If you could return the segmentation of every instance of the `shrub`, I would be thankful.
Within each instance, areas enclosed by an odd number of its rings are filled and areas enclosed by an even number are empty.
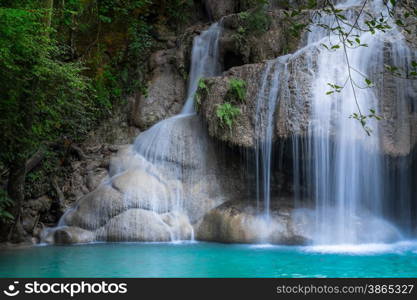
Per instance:
[[[246,83],[244,80],[240,79],[236,79],[232,78],[229,83],[228,97],[233,101],[236,100],[240,102],[244,102],[246,95]]]
[[[195,101],[194,103],[196,111],[199,111],[199,108],[201,104],[201,98],[203,95],[204,94],[208,94],[208,87],[205,82],[205,80],[204,78],[200,78],[200,81],[199,79],[197,90],[195,94],[194,101]]]
[[[235,121],[236,117],[240,115],[241,113],[240,109],[232,104],[228,102],[224,102],[226,103],[220,104],[217,107],[216,114],[220,122],[220,125],[223,129],[226,125],[231,131],[232,129],[233,124]]]

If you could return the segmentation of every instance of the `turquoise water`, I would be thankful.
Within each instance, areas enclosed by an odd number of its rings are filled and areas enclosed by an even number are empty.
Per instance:
[[[417,277],[417,242],[402,242],[395,244],[378,244],[354,246],[332,246],[296,247],[257,245],[230,245],[211,243],[184,243],[174,244],[130,243],[98,244],[67,246],[42,246],[24,249],[0,250],[0,277]]]

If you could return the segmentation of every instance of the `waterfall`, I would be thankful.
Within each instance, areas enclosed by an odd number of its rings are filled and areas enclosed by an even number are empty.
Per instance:
[[[303,197],[311,200],[315,205],[315,242],[319,244],[333,244],[383,242],[399,237],[392,234],[395,230],[388,223],[387,206],[398,201],[394,206],[402,212],[396,218],[402,218],[402,223],[410,223],[410,216],[403,213],[411,211],[408,203],[412,200],[406,191],[411,187],[402,185],[403,195],[393,193],[395,186],[399,184],[398,179],[393,180],[385,167],[389,162],[384,152],[391,151],[401,151],[396,148],[406,148],[405,153],[409,148],[409,139],[402,142],[406,145],[397,145],[395,140],[388,146],[386,129],[390,120],[377,121],[373,119],[368,120],[366,125],[373,130],[369,137],[359,122],[348,117],[358,111],[357,103],[363,114],[369,114],[369,109],[374,109],[377,115],[384,115],[384,104],[395,102],[396,114],[393,118],[400,123],[403,136],[410,137],[408,120],[400,118],[406,115],[410,97],[414,95],[413,83],[400,78],[393,79],[394,85],[390,87],[386,86],[384,70],[386,64],[393,64],[406,70],[415,54],[410,51],[403,36],[394,24],[390,25],[394,28],[386,32],[378,31],[374,34],[367,32],[354,32],[359,36],[361,43],[368,46],[347,50],[346,56],[343,49],[331,51],[321,48],[320,43],[338,42],[338,37],[330,33],[329,37],[324,29],[311,26],[306,47],[300,50],[306,54],[309,60],[317,63],[317,69],[313,77],[311,96],[311,112],[307,136],[304,141],[294,140],[293,145],[294,160],[303,159],[294,163],[295,198],[298,204]],[[345,1],[339,5],[349,23],[354,23],[357,15],[357,6],[362,1]],[[382,1],[372,1],[365,9],[378,16],[382,10]],[[344,86],[341,91],[326,95],[330,89],[328,83]],[[334,16],[323,16],[321,22],[331,24],[335,23]],[[348,60],[351,67],[351,72],[355,87],[351,86],[348,77]],[[376,86],[366,87],[365,78],[369,78]],[[300,187],[303,180],[307,191],[304,194]],[[319,49],[318,55],[311,53],[314,48]],[[358,23],[363,24],[363,16]],[[402,153],[393,153],[400,157]],[[390,90],[393,95],[386,95]]]
[[[62,216],[58,228],[46,233],[50,237],[56,230],[60,236],[89,240],[122,241],[168,241],[189,240],[194,238],[193,224],[209,210],[222,203],[221,190],[218,186],[216,171],[216,159],[206,131],[194,110],[194,97],[201,77],[219,75],[221,70],[219,59],[218,43],[222,28],[217,22],[193,40],[191,66],[187,99],[180,114],[157,123],[137,137],[134,144],[121,151],[111,160],[108,180],[102,183],[96,190],[82,198]],[[207,194],[211,195],[210,202],[206,198]]]
[[[181,114],[185,114],[194,112],[194,97],[197,90],[199,80],[203,77],[208,77],[218,75],[221,73],[221,67],[219,57],[219,46],[218,48],[219,37],[221,36],[222,26],[215,22],[209,29],[194,39],[192,53],[190,75],[189,84],[186,102],[182,110]]]
[[[271,172],[273,136],[275,113],[281,81],[281,75],[284,74],[286,63],[288,56],[283,56],[272,61],[268,61],[261,79],[260,88],[259,92],[257,96],[255,122],[255,161],[256,183],[256,194],[258,210],[260,210],[260,203],[263,202],[263,214],[268,220],[270,216],[271,188]]]
[[[134,144],[134,150],[137,156],[150,164],[149,170],[158,174],[167,182],[165,191],[161,193],[158,186],[150,188],[151,194],[147,196],[152,204],[151,209],[156,212],[169,211],[184,213],[190,218],[195,218],[186,203],[191,198],[189,188],[202,180],[207,173],[207,154],[210,150],[207,140],[206,133],[199,122],[194,110],[194,97],[197,90],[199,80],[204,77],[218,75],[221,71],[219,56],[218,43],[222,27],[216,22],[208,29],[195,38],[193,43],[189,84],[187,98],[181,113],[176,116],[160,122],[145,132],[138,136]],[[127,200],[130,196],[135,199],[145,193],[133,184],[126,195]],[[173,231],[171,240],[181,240],[181,234]],[[192,233],[190,238],[194,238],[192,229]],[[145,166],[141,164],[141,169]]]

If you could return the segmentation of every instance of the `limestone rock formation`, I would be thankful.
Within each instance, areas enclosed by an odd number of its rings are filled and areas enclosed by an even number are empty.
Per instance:
[[[308,228],[310,220],[307,222],[294,213],[292,207],[285,203],[285,199],[280,199],[280,207],[276,207],[268,219],[257,210],[256,203],[244,202],[228,202],[214,209],[207,213],[197,228],[197,239],[207,241],[214,241],[228,243],[266,243],[296,245],[305,244],[310,242],[311,236]]]
[[[174,47],[173,49],[163,50],[154,53],[150,59],[151,78],[149,80],[146,93],[139,96],[134,103],[132,113],[132,120],[133,124],[143,130],[145,130],[154,124],[161,120],[171,116],[179,112],[182,107],[186,92],[186,85],[185,80],[176,69],[176,51]]]
[[[248,16],[240,14],[234,14],[226,16],[222,21],[224,28],[220,42],[220,48],[222,63],[225,70],[245,64],[259,63],[265,60],[272,59],[285,54],[294,52],[298,48],[301,37],[291,31],[291,24],[284,15],[284,11],[279,9],[274,9],[267,12],[264,17],[267,21],[263,26],[265,28],[251,28],[247,23]],[[304,13],[294,18],[293,22],[306,23],[308,14]]]
[[[148,139],[145,133],[137,138],[151,143],[139,142],[140,147],[132,146],[120,147],[119,153],[112,158],[109,165],[109,179],[104,179],[96,189],[77,200],[61,219],[58,228],[46,231],[42,241],[53,243],[75,243],[93,241],[167,241],[191,238],[193,229],[191,224],[195,223],[210,210],[226,201],[231,194],[238,195],[236,188],[240,184],[239,172],[235,172],[236,176],[230,176],[232,168],[226,171],[216,156],[211,143],[202,127],[201,120],[195,115],[169,119],[153,127],[148,133],[155,135],[153,139]],[[164,123],[170,124],[168,133],[164,131]],[[167,151],[157,151],[158,155],[154,160],[154,151],[161,148]],[[203,159],[209,156],[209,160]]]
[[[232,145],[253,148],[255,140],[255,130],[256,118],[260,118],[260,114],[266,114],[266,108],[262,106],[257,114],[257,105],[262,75],[265,69],[265,63],[260,63],[233,68],[219,77],[207,78],[205,81],[208,87],[208,93],[202,93],[201,107],[200,112],[207,124],[210,135],[220,140]],[[296,135],[302,136],[306,134],[309,120],[309,95],[310,95],[314,65],[306,61],[306,57],[304,52],[296,52],[289,60],[286,64],[285,71],[280,80],[282,92],[278,95],[276,111],[276,121],[273,139],[281,138],[285,138]],[[240,79],[246,82],[246,96],[244,101],[235,105],[240,109],[241,113],[236,119],[231,130],[227,128],[222,127],[216,114],[217,107],[227,101],[227,95],[229,88],[229,84],[232,79]],[[318,51],[316,48],[311,51]]]

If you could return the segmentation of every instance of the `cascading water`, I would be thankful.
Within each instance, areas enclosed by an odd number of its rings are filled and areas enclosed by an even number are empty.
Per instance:
[[[394,224],[404,233],[410,228],[412,219],[410,206],[412,201],[409,153],[412,148],[410,120],[402,116],[410,116],[411,100],[416,98],[417,89],[411,81],[384,74],[384,64],[391,64],[406,69],[416,55],[408,47],[403,35],[395,28],[385,33],[356,32],[362,42],[368,46],[355,49],[328,51],[321,44],[338,43],[338,37],[331,35],[322,27],[312,26],[306,36],[303,48],[294,53],[266,62],[259,84],[255,115],[252,120],[255,128],[255,161],[257,210],[248,205],[240,222],[221,221],[223,217],[235,218],[234,213],[228,214],[230,206],[219,206],[226,201],[238,198],[234,193],[231,198],[222,190],[226,184],[220,182],[227,174],[221,174],[221,163],[202,123],[194,111],[193,102],[200,78],[219,75],[220,71],[218,44],[222,26],[214,24],[194,40],[188,94],[183,110],[179,115],[160,122],[139,136],[133,145],[118,153],[110,163],[109,179],[94,191],[79,200],[75,206],[62,217],[59,226],[64,227],[54,239],[63,237],[72,242],[101,241],[169,241],[193,239],[193,224],[200,231],[205,228],[208,234],[226,234],[239,233],[239,242],[304,243],[312,239],[316,244],[338,244],[380,242],[398,239],[400,235]],[[281,129],[279,115],[289,116],[286,131],[295,133],[292,142],[295,209],[289,204],[273,206],[271,199],[272,178],[277,179],[272,169],[274,157],[274,138]],[[358,110],[355,99],[365,115],[371,109],[387,118],[381,121],[369,120],[367,126],[372,127],[373,133],[368,137],[358,122],[348,117]],[[349,23],[354,23],[363,2],[351,0],[337,4]],[[353,81],[358,85],[364,84],[367,77],[376,84],[373,88],[353,88],[348,84],[348,70],[347,57],[351,68]],[[364,11],[372,13],[381,12],[380,1],[370,1]],[[335,23],[334,17],[323,13],[319,21],[330,26]],[[344,86],[342,91],[328,95],[328,83]]]
[[[272,61],[267,62],[261,81],[260,89],[257,98],[256,112],[255,129],[255,155],[256,189],[256,193],[258,210],[260,210],[260,203],[263,202],[263,214],[268,220],[270,216],[271,188],[271,180],[272,140],[274,125],[274,117],[280,88],[281,76],[285,70],[286,62],[288,57],[284,56]]]
[[[219,61],[218,41],[223,27],[216,23],[196,37],[193,44],[188,94],[184,107],[180,114],[160,122],[138,136],[134,144],[118,154],[111,162],[108,180],[100,185],[96,190],[79,200],[73,208],[67,211],[60,221],[58,228],[54,229],[61,236],[71,236],[74,230],[77,241],[94,240],[123,241],[167,241],[186,240],[195,238],[192,225],[208,210],[220,204],[223,200],[214,173],[216,169],[216,161],[207,134],[194,110],[194,98],[200,77],[219,75],[221,68]],[[205,201],[208,194],[212,196],[211,201]]]
[[[387,161],[384,155],[386,150],[385,121],[369,120],[367,124],[372,130],[370,137],[366,134],[360,123],[348,117],[358,111],[357,102],[363,114],[369,114],[369,109],[374,109],[376,113],[383,115],[383,97],[387,98],[387,88],[384,84],[384,72],[385,64],[393,64],[406,70],[414,54],[410,51],[402,34],[392,24],[393,29],[386,32],[357,32],[361,42],[367,46],[354,49],[331,51],[319,47],[321,43],[339,43],[339,37],[335,35],[325,36],[329,33],[319,27],[311,27],[307,39],[307,45],[303,50],[309,59],[317,64],[317,70],[314,75],[313,86],[311,93],[311,113],[307,139],[300,145],[299,141],[294,142],[294,157],[304,161],[295,163],[296,198],[302,198],[300,189],[301,175],[305,180],[306,191],[303,198],[310,198],[315,204],[316,227],[314,237],[315,242],[321,244],[333,244],[381,242],[399,238],[398,232],[384,220],[386,216],[384,208],[397,199],[392,193],[383,190],[395,186],[396,182],[388,182],[389,176],[384,166]],[[393,80],[397,86],[391,87],[396,91],[388,101],[396,102],[397,112],[395,119],[406,124],[408,120],[400,120],[401,116],[406,114],[407,102],[413,91],[412,82],[398,78]],[[354,24],[357,17],[360,1],[346,1],[340,4],[348,23]],[[376,15],[383,11],[382,1],[373,1],[364,9]],[[326,95],[329,90],[329,83],[345,87],[342,91]],[[325,16],[320,21],[331,26],[336,22],[333,16]],[[376,83],[374,88],[365,88],[365,77]],[[319,48],[318,56],[309,52],[313,48]],[[355,86],[349,85],[349,71]],[[399,209],[410,212],[410,206]],[[401,128],[406,131],[410,128],[405,124]],[[364,16],[357,21],[362,25]],[[298,151],[305,152],[300,156]],[[411,188],[402,186],[404,190]],[[403,201],[409,203],[410,198]]]
[[[134,151],[142,158],[151,163],[153,167],[169,181],[164,193],[158,190],[158,186],[151,188],[152,194],[146,196],[151,198],[152,210],[159,212],[164,211],[170,211],[188,214],[190,209],[184,202],[190,197],[187,187],[193,186],[207,174],[206,157],[204,153],[208,152],[207,138],[197,119],[194,109],[194,97],[198,87],[198,83],[201,77],[218,75],[221,70],[218,51],[218,42],[221,32],[221,26],[217,22],[194,39],[192,53],[189,86],[186,102],[180,114],[157,124],[139,136],[134,143]],[[132,184],[132,193],[127,193],[126,197],[131,197],[135,199],[145,192]],[[181,234],[174,232],[171,240],[181,239]],[[160,203],[164,203],[165,207],[159,207]],[[189,169],[184,166],[191,164]]]

